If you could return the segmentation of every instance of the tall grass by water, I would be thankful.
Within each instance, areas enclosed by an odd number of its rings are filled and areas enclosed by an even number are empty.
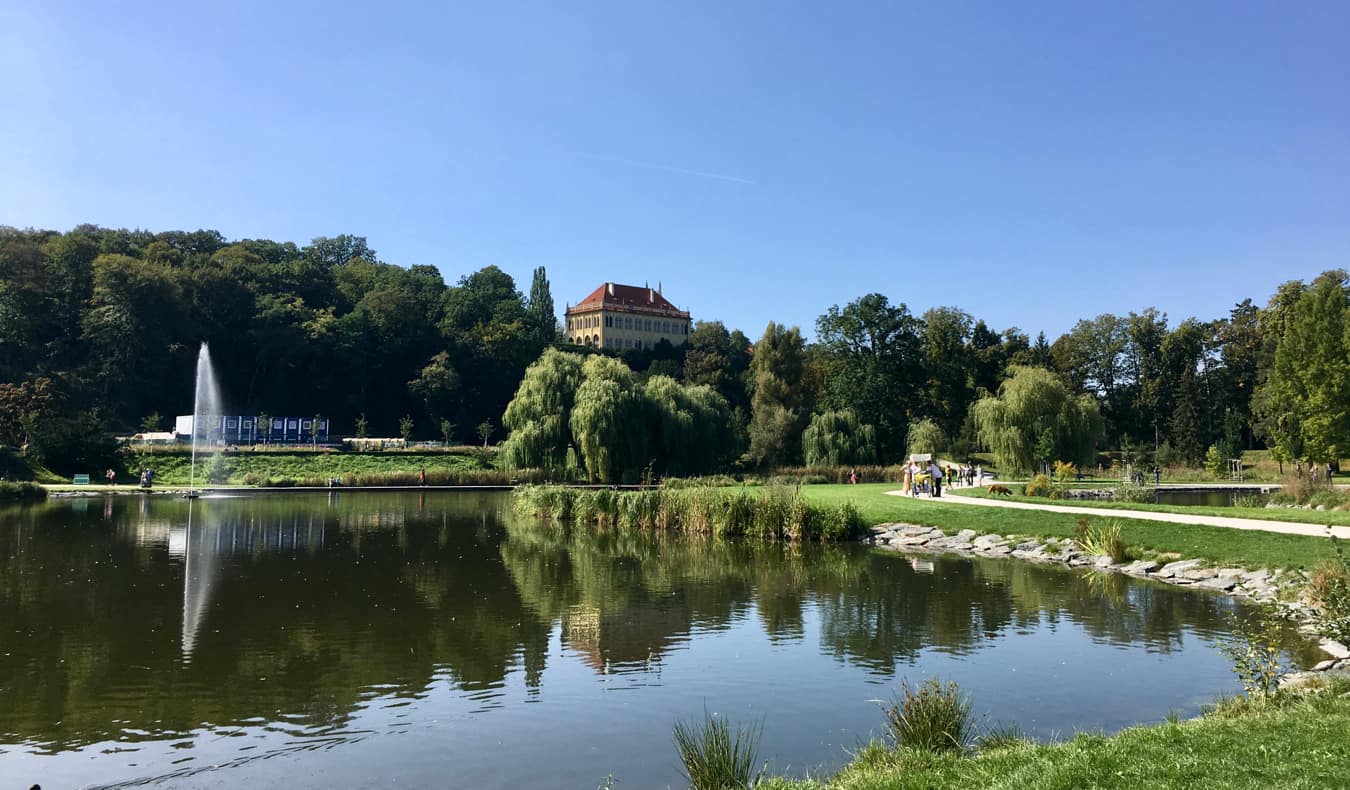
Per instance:
[[[39,485],[29,482],[0,482],[0,502],[39,502],[45,500],[47,496],[46,489]]]
[[[733,732],[731,725],[724,719],[705,714],[704,720],[699,723],[677,722],[674,726],[674,738],[687,779],[694,790],[730,790],[734,788],[746,788],[754,784],[759,777],[754,771],[761,731],[760,726],[739,727]]]
[[[718,537],[748,537],[766,540],[813,540],[834,541],[850,539],[862,533],[866,524],[853,502],[820,503],[808,501],[796,491],[787,487],[749,488],[661,488],[636,491],[619,491],[611,489],[582,489],[548,485],[531,485],[518,487],[513,494],[513,508],[518,514],[562,521],[572,521],[604,527],[659,530],[675,530]]]

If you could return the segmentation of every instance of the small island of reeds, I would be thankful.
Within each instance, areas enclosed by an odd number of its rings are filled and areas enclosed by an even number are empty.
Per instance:
[[[520,515],[606,527],[677,531],[700,535],[794,541],[841,541],[859,537],[867,526],[853,502],[822,503],[805,500],[796,489],[786,487],[744,488],[725,488],[702,486],[682,488],[664,487],[633,491],[578,488],[554,485],[518,486],[513,495],[513,509]]]

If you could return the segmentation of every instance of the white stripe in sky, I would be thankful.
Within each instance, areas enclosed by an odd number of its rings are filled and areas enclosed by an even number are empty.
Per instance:
[[[666,165],[662,164],[625,159],[617,157],[586,152],[576,152],[578,156],[603,161],[635,167],[657,170],[711,179],[751,185],[757,185],[756,181],[734,176]]]

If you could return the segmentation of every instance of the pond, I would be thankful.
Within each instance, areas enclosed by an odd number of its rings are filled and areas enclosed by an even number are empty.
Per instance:
[[[1270,496],[1259,488],[1233,488],[1157,489],[1153,492],[1157,503],[1167,505],[1219,507],[1228,507],[1235,506],[1240,498],[1255,500],[1262,507]]]
[[[670,727],[709,713],[763,726],[761,754],[775,772],[795,775],[838,768],[860,744],[882,733],[882,707],[904,678],[958,680],[984,725],[1013,724],[1043,740],[1196,713],[1202,704],[1239,689],[1215,644],[1237,604],[1229,597],[1006,560],[911,558],[862,546],[747,545],[627,533],[591,534],[515,518],[505,494],[344,492],[182,500],[158,496],[67,499],[0,511],[0,771],[14,786],[104,785],[350,787],[386,786],[597,787],[612,775],[622,787],[683,786]]]

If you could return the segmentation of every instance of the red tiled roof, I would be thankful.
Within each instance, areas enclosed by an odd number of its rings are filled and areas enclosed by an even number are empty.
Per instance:
[[[604,283],[576,305],[568,309],[568,313],[601,308],[628,311],[660,314],[684,318],[689,318],[689,312],[680,310],[655,289],[618,284]]]

